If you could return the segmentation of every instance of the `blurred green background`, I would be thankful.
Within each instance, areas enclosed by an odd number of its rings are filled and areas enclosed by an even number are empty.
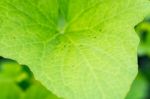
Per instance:
[[[16,62],[12,60],[2,58],[1,56],[0,58],[0,99],[60,99],[45,88],[42,85],[42,84],[34,79],[34,77],[32,73],[27,66],[24,66],[20,65]]]
[[[24,65],[19,65],[16,61],[8,59],[3,59],[5,58],[0,57],[0,99],[63,99],[56,96],[45,88],[42,84],[35,79],[34,76],[28,67]],[[144,21],[135,26],[135,29],[141,40],[138,50],[138,56],[137,54],[138,60],[139,73],[134,81],[130,90],[126,97],[126,99],[150,99],[150,18],[146,18]]]
[[[148,17],[140,23],[136,26],[135,25],[135,30],[140,38],[140,43],[138,49],[138,68],[139,72],[135,80],[134,81],[130,90],[126,97],[126,99],[150,99],[150,17]]]

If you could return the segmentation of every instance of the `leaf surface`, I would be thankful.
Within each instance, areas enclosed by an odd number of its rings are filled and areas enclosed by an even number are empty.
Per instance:
[[[123,99],[128,91],[133,80],[137,73],[137,48],[139,40],[134,30],[134,26],[139,22],[143,20],[146,15],[150,10],[150,2],[147,0],[116,0],[115,2],[112,0],[0,0],[0,47],[0,55],[6,58],[10,58],[15,60],[22,64],[28,65],[33,72],[36,78],[37,79],[50,90],[59,96],[68,99]]]

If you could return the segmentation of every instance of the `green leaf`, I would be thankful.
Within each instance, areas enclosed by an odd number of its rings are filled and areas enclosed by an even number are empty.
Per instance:
[[[134,81],[130,90],[126,98],[127,99],[146,99],[148,88],[148,82],[140,72]]]
[[[146,14],[150,11],[150,2],[147,0],[117,0],[115,3],[114,0],[0,0],[0,47],[0,55],[6,58],[10,58],[15,60],[22,64],[28,65],[37,79],[51,91],[61,97],[68,99],[123,99],[128,91],[133,80],[137,73],[137,48],[139,40],[134,30],[134,26],[143,19]]]

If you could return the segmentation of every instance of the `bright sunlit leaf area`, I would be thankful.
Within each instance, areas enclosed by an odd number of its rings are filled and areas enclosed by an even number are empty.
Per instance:
[[[0,79],[0,99],[149,99],[150,73],[150,33],[150,0],[73,0],[0,0]]]

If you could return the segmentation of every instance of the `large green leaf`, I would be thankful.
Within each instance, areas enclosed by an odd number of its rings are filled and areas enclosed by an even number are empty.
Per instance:
[[[59,96],[68,99],[123,99],[128,91],[133,80],[137,73],[137,46],[139,41],[134,30],[134,26],[143,19],[146,14],[150,11],[150,2],[146,0],[75,0],[0,0],[0,47],[0,55],[4,57],[13,59],[22,64],[28,65],[33,72],[36,78],[42,82],[47,88]]]

